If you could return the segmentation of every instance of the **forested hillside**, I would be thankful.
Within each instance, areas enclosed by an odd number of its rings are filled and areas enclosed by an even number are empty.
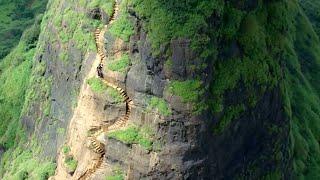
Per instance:
[[[0,12],[1,10],[0,19],[0,59],[4,58],[10,51],[14,47],[19,43],[20,38],[22,34],[26,28],[34,23],[35,18],[39,13],[44,12],[46,6],[47,0],[2,0],[0,3]]]
[[[311,180],[320,178],[320,4],[317,0],[282,0],[274,1],[252,0],[174,0],[51,0],[47,1],[35,0],[0,1],[0,179],[93,179],[291,179]]]
[[[0,134],[1,164],[0,173],[2,177],[9,170],[13,170],[12,175],[3,177],[6,179],[23,179],[30,176],[36,179],[43,179],[48,177],[49,173],[53,174],[55,166],[49,163],[45,164],[40,164],[40,160],[33,155],[39,148],[36,141],[26,135],[25,130],[22,126],[21,121],[21,115],[25,106],[26,96],[26,92],[29,86],[29,81],[32,76],[31,74],[34,61],[34,56],[40,32],[40,26],[42,19],[42,14],[46,7],[46,1],[39,0],[33,1],[16,0],[18,1],[0,1],[1,14],[0,23],[1,28],[0,33],[0,85]],[[4,155],[2,151],[6,151]],[[31,144],[28,146],[25,144]],[[32,148],[34,152],[30,149]]]

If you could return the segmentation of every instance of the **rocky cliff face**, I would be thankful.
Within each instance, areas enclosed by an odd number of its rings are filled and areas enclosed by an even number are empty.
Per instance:
[[[58,147],[63,143],[68,124],[72,116],[74,108],[77,102],[78,94],[83,77],[91,67],[94,56],[93,51],[88,48],[93,41],[91,39],[92,31],[95,29],[84,19],[80,19],[80,15],[85,18],[87,12],[77,5],[77,3],[64,1],[49,1],[48,8],[42,23],[42,32],[39,38],[38,50],[35,56],[34,69],[34,78],[29,91],[31,97],[29,102],[27,111],[22,118],[23,123],[26,128],[29,135],[35,134],[43,145],[45,156],[55,157]],[[45,146],[49,141],[52,146]],[[82,41],[77,41],[78,37]],[[80,33],[77,31],[83,31]]]
[[[156,57],[152,56],[151,45],[147,37],[147,33],[141,28],[142,22],[132,15],[131,18],[135,25],[135,33],[127,44],[131,60],[131,64],[124,81],[119,79],[119,81],[133,100],[135,105],[131,116],[129,122],[141,127],[145,126],[150,127],[153,132],[153,136],[154,144],[152,150],[145,150],[141,146],[134,144],[127,144],[109,137],[106,146],[106,161],[113,165],[120,164],[127,176],[133,179],[147,178],[154,179],[176,179],[198,177],[204,175],[204,171],[198,170],[205,166],[205,158],[203,150],[201,150],[201,141],[204,141],[205,125],[200,116],[193,116],[190,104],[182,103],[181,98],[169,92],[169,81],[173,76],[177,79],[184,79],[192,74],[186,72],[186,63],[192,61],[191,50],[188,46],[188,41],[184,40],[177,41],[173,41],[169,48],[173,53],[173,64],[172,68],[165,69],[164,60],[165,57]],[[147,111],[150,99],[153,97],[164,99],[168,104],[171,110],[170,115],[165,115],[155,109]],[[117,76],[109,76],[107,71],[107,78],[116,79]],[[105,39],[109,39],[108,34]],[[111,42],[106,42],[107,45]]]
[[[99,179],[112,178],[143,179],[294,179],[300,177],[317,177],[319,148],[317,128],[310,128],[312,122],[319,123],[319,103],[309,99],[310,105],[299,106],[300,99],[308,96],[301,89],[307,89],[314,99],[319,99],[317,74],[313,68],[319,68],[319,37],[313,29],[318,24],[311,25],[300,5],[306,9],[306,4],[286,0],[276,1],[236,1],[206,0],[202,2],[124,0],[103,2],[98,1],[50,0],[42,22],[40,35],[34,59],[33,71],[21,120],[29,138],[35,137],[42,148],[41,156],[57,160],[57,169],[52,179]],[[104,65],[101,70],[103,77],[97,77],[96,71],[99,63]],[[299,114],[309,112],[309,120]],[[124,123],[116,124],[128,115]],[[304,85],[293,85],[298,82],[304,82]],[[309,142],[306,137],[313,137]],[[100,33],[94,37],[95,31]]]

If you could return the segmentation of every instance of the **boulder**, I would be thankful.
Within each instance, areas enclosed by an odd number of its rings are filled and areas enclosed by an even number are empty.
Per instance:
[[[103,24],[107,24],[109,22],[110,18],[102,9],[98,8],[94,8],[94,9],[89,10],[88,14],[90,18],[98,20],[101,20]]]

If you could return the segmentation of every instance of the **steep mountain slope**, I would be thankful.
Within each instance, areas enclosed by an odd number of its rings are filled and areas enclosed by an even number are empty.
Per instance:
[[[1,175],[5,179],[46,179],[50,176],[54,179],[245,179],[318,179],[320,168],[319,128],[320,124],[319,84],[320,62],[319,3],[314,0],[285,0],[273,1],[251,0],[208,0],[196,1],[134,0],[108,1],[92,0],[49,0],[46,13],[30,29],[25,32],[16,48],[1,62],[0,89],[1,121],[1,145],[5,152],[1,159]],[[56,162],[57,169],[52,177]],[[37,153],[43,160],[36,158]]]
[[[287,64],[288,94],[291,107],[290,116],[292,120],[292,134],[294,147],[293,152],[294,159],[293,164],[295,176],[300,179],[319,179],[319,160],[320,153],[319,148],[319,132],[320,110],[319,97],[320,93],[319,78],[320,59],[319,22],[319,8],[319,2],[315,1],[300,1],[302,8],[298,10],[298,15],[295,26],[295,33],[292,33],[292,37],[293,47],[290,47],[292,51],[288,55],[288,59]],[[310,23],[308,20],[309,17]]]
[[[43,12],[46,6],[47,0],[14,0],[16,1],[8,0],[2,0],[0,3],[1,16],[0,17],[0,59],[4,58],[10,51],[14,47],[18,44],[20,38],[24,30],[29,26],[33,24],[34,19],[38,14]]]

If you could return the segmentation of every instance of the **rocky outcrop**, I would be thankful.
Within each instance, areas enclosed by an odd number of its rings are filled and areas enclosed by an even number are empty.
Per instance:
[[[110,18],[102,9],[98,8],[93,8],[95,9],[91,9],[88,14],[92,19],[101,20],[103,24],[107,24],[109,22]]]

